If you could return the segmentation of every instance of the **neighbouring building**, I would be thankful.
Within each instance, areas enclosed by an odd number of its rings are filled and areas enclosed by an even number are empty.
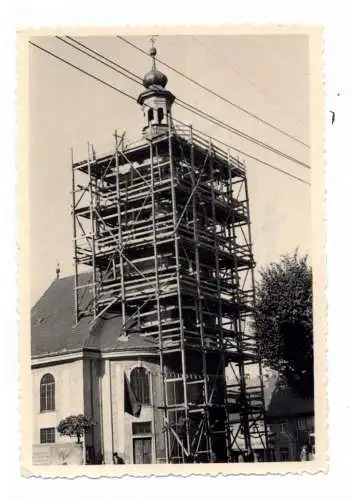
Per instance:
[[[267,415],[268,430],[270,434],[274,460],[279,461],[298,461],[302,459],[302,450],[305,447],[314,454],[315,450],[315,441],[314,436],[315,430],[314,407],[314,402],[313,398],[303,397],[295,393],[285,382],[281,381],[273,374],[266,383],[266,393]]]
[[[264,369],[262,377],[265,397],[269,458],[273,461],[302,461],[302,451],[304,447],[309,451],[315,452],[315,436],[314,402],[313,398],[305,398],[296,394],[274,371]],[[252,439],[251,450],[255,455],[256,461],[262,461],[264,457],[263,443],[258,436]],[[261,384],[261,380],[256,373],[247,374],[247,391],[250,393],[256,390]],[[234,433],[238,428],[238,421],[237,414],[232,414],[230,420],[234,428]],[[245,449],[244,438],[241,436],[242,444],[240,448]],[[234,446],[234,451],[239,453]]]

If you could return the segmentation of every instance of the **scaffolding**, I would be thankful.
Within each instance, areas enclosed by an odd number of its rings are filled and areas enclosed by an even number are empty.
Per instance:
[[[267,449],[264,396],[260,362],[254,336],[249,324],[254,302],[254,269],[246,172],[244,164],[190,127],[175,127],[168,115],[166,129],[134,146],[124,145],[124,137],[115,136],[115,149],[112,155],[97,156],[89,145],[87,159],[72,164],[72,173],[75,280],[75,315],[77,324],[82,316],[90,316],[93,324],[107,313],[122,317],[122,335],[131,335],[135,332],[157,341],[162,379],[162,403],[159,408],[165,435],[165,459],[167,463],[233,461],[236,450],[252,452],[254,448]],[[255,386],[248,386],[247,376],[253,365],[257,367],[260,382]],[[81,270],[90,268],[91,280],[80,283]]]

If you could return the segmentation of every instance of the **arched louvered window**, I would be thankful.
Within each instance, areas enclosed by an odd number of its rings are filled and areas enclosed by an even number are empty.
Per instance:
[[[40,387],[40,411],[42,412],[47,411],[51,411],[55,410],[55,380],[52,374],[48,373],[41,378]]]
[[[150,394],[149,375],[146,369],[142,367],[137,367],[132,370],[130,377],[130,383],[137,400],[139,404],[143,404],[146,405],[150,404]]]
[[[158,116],[158,121],[160,124],[163,120],[164,116],[164,112],[162,108],[158,108],[157,112]]]
[[[153,119],[153,109],[149,109],[148,112],[148,122],[151,122]]]

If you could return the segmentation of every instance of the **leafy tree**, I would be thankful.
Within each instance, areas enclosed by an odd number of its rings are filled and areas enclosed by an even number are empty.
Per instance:
[[[57,431],[58,431],[60,435],[71,436],[69,437],[77,436],[77,443],[81,443],[81,437],[91,428],[95,425],[94,421],[90,418],[81,414],[76,416],[72,415],[65,418],[61,420],[57,427]]]
[[[265,365],[277,371],[287,382],[295,392],[304,397],[311,397],[313,393],[313,323],[312,300],[312,270],[307,261],[307,256],[299,257],[297,250],[291,255],[286,255],[282,257],[279,263],[271,263],[264,269],[260,271],[260,279],[257,285],[257,295],[255,315],[255,325],[259,346],[259,350]]]

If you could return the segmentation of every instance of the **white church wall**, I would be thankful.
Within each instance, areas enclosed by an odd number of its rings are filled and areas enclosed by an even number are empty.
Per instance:
[[[150,383],[151,389],[151,404],[142,406],[141,412],[139,417],[135,417],[125,412],[124,376],[125,372],[129,380],[131,371],[137,366],[141,366],[145,367],[153,379],[160,365],[147,361],[129,360],[110,360],[106,359],[104,361],[104,369],[102,370],[101,387],[102,402],[101,406],[102,410],[102,421],[103,451],[105,463],[112,463],[112,456],[115,451],[128,464],[133,464],[133,443],[132,422],[151,422],[152,434],[152,457],[154,464],[156,460],[155,427],[160,427],[159,423],[155,423],[155,415],[160,415],[160,411],[155,412],[155,406],[160,404],[159,397],[159,383],[157,391],[153,390],[154,384]]]
[[[40,429],[45,428],[56,428],[60,420],[70,415],[84,413],[83,394],[83,367],[82,360],[78,360],[59,364],[53,364],[50,366],[38,367],[32,368],[33,398],[33,444],[40,444]],[[55,380],[55,411],[40,412],[40,383],[42,376],[47,373],[51,373]],[[67,442],[71,438],[62,437],[55,430],[55,442]]]
[[[106,464],[113,463],[113,453],[117,452],[126,464],[132,464],[134,460],[133,446],[134,440],[132,426],[134,422],[151,422],[152,458],[153,463],[165,461],[164,437],[161,411],[162,387],[159,363],[150,361],[134,359],[93,359],[87,358],[82,360],[70,361],[32,368],[33,392],[33,445],[40,445],[40,428],[55,428],[55,443],[71,443],[75,439],[61,436],[57,433],[56,428],[60,420],[68,416],[82,413],[92,418],[97,423],[93,431],[86,436],[86,448],[92,447],[97,458],[101,454]],[[130,379],[131,370],[139,366],[144,366],[150,375],[150,383],[151,399],[149,405],[143,405],[139,417],[132,416],[125,411],[125,395],[124,376]],[[52,374],[55,380],[55,411],[40,412],[40,379],[47,373]]]

